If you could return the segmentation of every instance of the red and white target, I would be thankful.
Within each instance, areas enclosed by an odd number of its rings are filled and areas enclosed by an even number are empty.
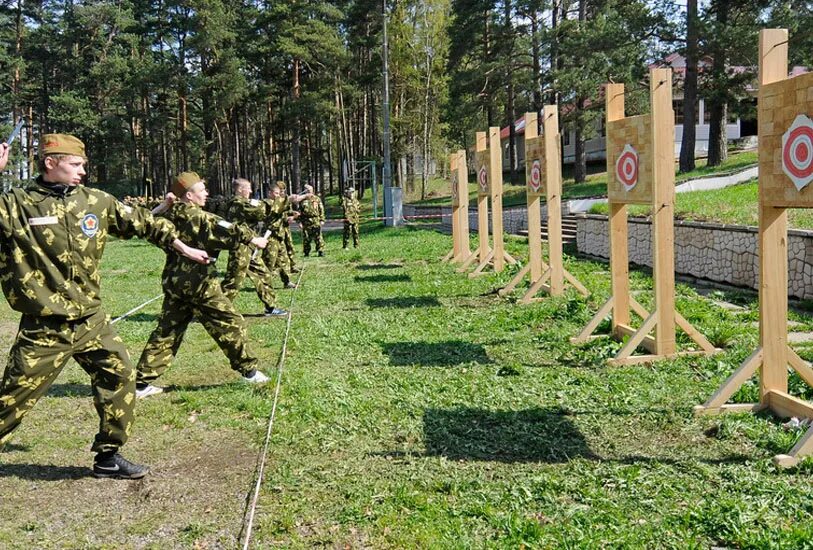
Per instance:
[[[541,171],[541,164],[540,160],[534,160],[531,167],[529,184],[532,191],[535,192],[539,192],[540,189],[542,176]]]
[[[637,151],[629,144],[626,144],[623,149],[616,162],[616,177],[622,184],[627,192],[632,190],[638,182],[639,168],[639,159]]]
[[[478,179],[481,191],[484,193],[488,191],[488,177],[487,170],[485,166],[481,167],[478,175]]]
[[[791,126],[782,136],[782,170],[793,182],[799,192],[813,180],[813,121],[805,115],[799,114],[794,120]]]

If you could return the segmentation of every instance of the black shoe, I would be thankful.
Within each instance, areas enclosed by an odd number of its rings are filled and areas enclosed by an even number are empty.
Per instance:
[[[309,257],[309,252],[307,252],[303,254],[305,258],[306,257]]]
[[[283,288],[288,289],[296,289],[297,287],[297,285],[291,282],[289,282],[285,284]]]
[[[302,271],[297,267],[292,267],[291,270],[292,273],[299,273]]]
[[[266,307],[264,315],[267,317],[285,317],[288,313],[287,311],[280,308],[275,307],[271,308]]]
[[[324,256],[324,252],[323,251],[319,251],[318,254],[319,257],[323,257]]]
[[[98,478],[135,479],[141,479],[149,473],[149,467],[132,463],[116,452],[112,454],[106,453],[98,453],[94,461],[93,468],[93,475]]]

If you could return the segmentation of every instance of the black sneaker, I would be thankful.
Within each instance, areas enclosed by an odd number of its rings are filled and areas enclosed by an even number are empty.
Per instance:
[[[324,256],[324,252],[323,251],[319,251],[318,254],[319,257],[323,257]]]
[[[288,313],[287,311],[280,308],[275,307],[271,308],[266,307],[264,315],[267,317],[285,317]]]
[[[93,465],[93,475],[98,478],[135,479],[141,479],[149,473],[149,467],[132,463],[117,453],[111,454],[101,453],[97,455]]]

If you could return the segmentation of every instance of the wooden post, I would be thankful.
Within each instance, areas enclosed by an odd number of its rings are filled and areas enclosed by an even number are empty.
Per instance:
[[[493,254],[489,244],[488,187],[483,188],[483,183],[488,186],[489,169],[485,166],[485,173],[481,174],[483,167],[481,165],[488,156],[487,137],[486,132],[476,132],[475,151],[475,177],[477,181],[478,195],[477,203],[478,213],[478,247],[463,263],[457,270],[458,274],[464,272],[475,262],[478,262],[477,268],[469,276],[478,276],[482,271],[491,261]],[[485,177],[485,182],[481,181]]]
[[[787,208],[813,208],[813,189],[810,185],[809,165],[805,165],[806,158],[795,158],[794,147],[804,148],[804,143],[797,145],[791,133],[800,116],[805,127],[796,130],[812,131],[809,116],[813,100],[807,91],[813,87],[813,75],[807,73],[788,80],[788,32],[783,29],[765,29],[759,32],[760,85],[758,101],[759,153],[759,234],[760,276],[759,298],[760,320],[760,346],[724,383],[702,406],[694,407],[697,414],[768,410],[781,417],[792,416],[813,419],[813,405],[788,394],[788,367],[792,367],[808,385],[813,385],[813,368],[788,346],[787,338],[788,280],[787,232]],[[789,453],[776,455],[773,460],[778,467],[793,467],[804,457],[813,454],[813,428],[809,428]],[[725,404],[758,369],[760,373],[760,400],[758,404]]]
[[[452,225],[453,249],[442,260],[457,263],[465,261],[470,255],[469,244],[468,209],[468,179],[465,150],[460,150],[450,154],[451,193],[452,199],[452,213],[451,217]]]
[[[672,75],[670,69],[652,69],[650,75],[651,114],[632,117],[624,117],[624,90],[621,84],[608,84],[605,91],[607,126],[607,157],[611,278],[613,294],[577,337],[572,339],[575,344],[587,341],[604,318],[612,312],[611,335],[619,339],[629,335],[627,343],[609,363],[619,365],[650,362],[683,354],[711,354],[718,351],[674,309],[674,114],[672,108]],[[653,280],[655,299],[655,309],[651,314],[632,297],[629,290],[627,213],[626,204],[649,204],[653,210],[652,238]],[[701,347],[701,351],[676,352],[676,324]],[[631,310],[644,320],[637,330],[630,326]],[[638,346],[646,348],[650,355],[632,356]]]
[[[579,281],[564,269],[561,224],[561,145],[558,122],[558,108],[550,105],[543,108],[543,120],[544,136],[538,137],[538,119],[536,113],[525,113],[525,137],[526,189],[528,225],[529,262],[498,294],[506,296],[530,273],[531,286],[518,303],[526,304],[535,301],[538,292],[543,289],[554,296],[563,295],[565,278],[581,293],[586,296],[590,293]],[[549,265],[542,260],[542,252],[540,197],[544,194],[548,210],[548,221]]]
[[[631,322],[629,293],[628,252],[628,223],[627,208],[626,203],[610,202],[609,213],[609,242],[611,277],[611,286],[613,305],[611,324],[612,333],[618,333],[620,326],[628,326]],[[610,122],[623,119],[625,115],[625,90],[623,84],[607,84],[605,89],[606,123],[605,128],[609,127]],[[615,165],[607,154],[607,174],[615,173]]]
[[[655,298],[655,308],[657,315],[655,331],[656,355],[672,355],[676,351],[674,287],[675,283],[674,266],[674,204],[675,190],[674,133],[674,115],[672,103],[672,73],[670,69],[655,69],[650,72],[650,90],[651,106],[653,181],[652,204],[652,251]]]

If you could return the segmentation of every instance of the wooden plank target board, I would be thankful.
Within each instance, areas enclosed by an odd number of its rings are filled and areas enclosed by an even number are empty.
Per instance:
[[[644,363],[685,354],[700,354],[709,355],[718,351],[676,311],[674,299],[674,114],[672,107],[672,74],[670,69],[651,69],[650,74],[651,114],[631,117],[624,117],[624,85],[608,84],[605,89],[607,142],[607,161],[612,295],[572,343],[583,343],[593,338],[593,333],[604,318],[611,314],[611,336],[620,339],[629,335],[629,340],[609,363],[613,365]],[[655,310],[650,313],[630,294],[628,272],[628,238],[626,205],[631,203],[652,205],[652,255]],[[679,352],[676,347],[676,326],[680,327],[702,349]],[[638,330],[631,326],[632,311],[644,320]],[[632,355],[639,346],[650,352],[645,355]]]
[[[452,202],[452,226],[453,248],[443,260],[458,263],[465,261],[471,254],[469,243],[469,230],[468,207],[469,203],[468,190],[468,177],[465,150],[460,150],[450,155],[450,182]]]
[[[793,368],[808,385],[813,386],[813,368],[788,345],[787,333],[788,293],[787,208],[813,208],[813,191],[809,185],[813,179],[813,126],[809,118],[813,113],[813,75],[807,74],[788,79],[788,32],[783,29],[764,29],[760,31],[759,58],[758,132],[759,136],[759,177],[760,345],[704,404],[694,408],[697,414],[768,410],[780,417],[797,417],[813,419],[813,404],[788,394],[788,367]],[[796,466],[803,457],[813,455],[813,427],[808,429],[788,453],[776,455],[773,460],[779,468]],[[758,370],[760,375],[760,403],[732,404],[726,403]]]
[[[536,113],[525,113],[525,149],[526,191],[528,215],[528,231],[529,261],[505,287],[498,292],[502,296],[508,295],[530,273],[531,286],[518,302],[525,304],[535,301],[538,291],[543,290],[556,297],[564,293],[565,279],[585,296],[589,295],[588,291],[574,276],[564,269],[562,249],[561,210],[561,143],[558,120],[558,110],[554,104],[543,107],[543,136],[538,136],[538,118]],[[540,200],[543,196],[546,200],[548,211],[548,225],[549,263],[543,261],[542,252]]]
[[[502,272],[506,262],[513,264],[517,261],[505,251],[503,238],[502,199],[502,164],[499,127],[490,127],[488,133],[480,132],[476,133],[475,174],[478,192],[478,229],[480,246],[478,250],[479,263],[473,272],[469,274],[470,279],[484,274],[487,267],[491,266],[495,272]],[[488,248],[489,224],[489,200],[491,205],[491,233],[493,248]],[[468,268],[471,262],[465,262],[457,272],[461,272]]]
[[[488,194],[481,190],[488,187],[488,167],[490,163],[490,157],[487,150],[486,132],[477,132],[476,137],[474,167],[475,178],[477,182],[478,196],[477,200],[478,222],[478,248],[469,254],[457,270],[458,274],[465,272],[476,260],[480,264],[489,262],[493,254],[489,244],[489,229]],[[481,181],[482,173],[485,177],[485,181]]]

